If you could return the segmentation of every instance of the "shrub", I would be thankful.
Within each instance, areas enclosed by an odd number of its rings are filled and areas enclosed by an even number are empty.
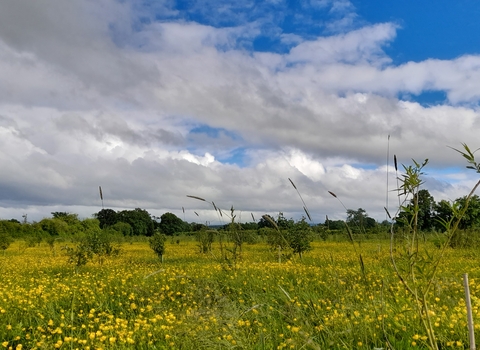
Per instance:
[[[299,257],[302,258],[303,253],[312,249],[310,244],[313,240],[312,229],[308,223],[306,222],[306,218],[302,218],[301,220],[296,223],[287,231],[286,238],[290,247],[293,251],[293,253],[299,254]]]
[[[198,247],[200,248],[200,252],[203,253],[207,253],[211,251],[212,244],[214,240],[214,236],[216,232],[217,231],[211,230],[202,229],[202,230],[196,232],[195,235],[196,239],[198,242]]]
[[[81,237],[78,244],[74,248],[66,246],[67,247],[62,248],[66,250],[68,257],[68,262],[74,264],[77,268],[86,264],[96,256],[100,264],[103,264],[105,257],[118,255],[120,253],[120,249],[112,244],[112,236],[98,228],[98,230],[93,229],[86,232],[85,236]]]
[[[161,260],[163,263],[163,256],[165,252],[165,243],[167,239],[166,235],[156,232],[149,240],[150,247],[154,252]]]
[[[3,232],[0,231],[0,250],[3,250],[3,254],[5,254],[5,251],[10,245],[13,241],[13,240],[7,233]]]

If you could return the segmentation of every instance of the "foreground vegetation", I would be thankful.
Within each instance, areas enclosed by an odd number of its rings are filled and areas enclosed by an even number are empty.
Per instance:
[[[165,257],[163,265],[146,242],[121,243],[119,255],[93,260],[77,269],[67,262],[66,250],[58,250],[55,256],[47,242],[27,249],[23,241],[15,241],[0,259],[0,348],[13,349],[27,348],[46,349],[58,348],[101,349],[281,349],[427,348],[427,337],[406,290],[395,275],[389,259],[389,241],[376,239],[353,244],[332,235],[327,241],[314,240],[311,251],[301,259],[296,255],[279,263],[275,252],[264,242],[244,245],[235,265],[221,258],[220,242],[214,242],[208,254],[201,253],[197,242],[190,237],[179,237],[166,243]],[[429,293],[430,309],[439,348],[465,348],[468,340],[462,274],[469,273],[475,322],[480,325],[480,260],[475,251],[467,249],[448,249],[439,269],[438,277]],[[438,251],[433,235],[420,247],[433,254]],[[357,251],[361,251],[363,265],[359,264]]]

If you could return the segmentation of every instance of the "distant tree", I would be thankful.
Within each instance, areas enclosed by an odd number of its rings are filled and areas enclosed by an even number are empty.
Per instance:
[[[378,227],[381,232],[390,232],[390,231],[392,224],[393,223],[387,220],[383,220],[379,225],[378,223]]]
[[[366,217],[365,220],[365,227],[367,230],[374,229],[378,224],[376,220],[374,218],[370,217]]]
[[[263,215],[265,216],[262,216],[258,223],[258,227],[259,229],[266,228],[275,228],[275,227],[272,223],[272,222],[276,223],[276,220],[271,216],[267,214]],[[271,220],[268,220],[264,217],[267,217]]]
[[[0,232],[2,231],[6,233],[10,236],[13,237],[18,237],[22,236],[23,232],[23,225],[17,222],[15,222],[11,220],[0,220]]]
[[[286,219],[283,213],[281,212],[280,212],[277,218],[277,224],[280,229],[292,229],[295,223],[293,219]]]
[[[240,224],[242,228],[242,229],[247,230],[257,230],[258,228],[258,224],[255,222],[247,222],[249,223],[244,223]]]
[[[58,219],[65,222],[69,225],[74,225],[78,223],[79,222],[78,215],[78,214],[71,213],[65,212],[53,212],[51,213],[54,219]]]
[[[418,192],[418,202],[419,210],[418,221],[418,225],[419,229],[425,231],[433,229],[435,226],[434,214],[435,202],[434,197],[430,194],[428,190],[423,189]]]
[[[447,201],[445,200],[441,200],[441,201],[435,204],[434,207],[434,224],[436,229],[441,231],[445,231],[445,227],[443,223],[449,222],[453,218],[454,214],[451,204]]]
[[[369,230],[374,229],[377,225],[376,220],[368,216],[367,212],[363,208],[359,208],[356,210],[351,209],[347,210],[347,223],[352,231],[356,233],[365,233]]]
[[[163,214],[160,218],[160,222],[159,227],[161,231],[165,234],[169,236],[173,236],[174,234],[187,231],[187,225],[183,220],[179,218],[173,213],[168,212]]]
[[[470,200],[467,210],[464,215],[460,222],[459,229],[476,228],[480,227],[480,197],[477,195],[473,195]],[[464,207],[466,202],[466,196],[455,199],[455,202],[458,208],[460,212]]]
[[[195,223],[191,223],[190,225],[192,233],[193,232],[195,232],[208,229],[208,226],[204,225],[205,224]]]
[[[368,216],[367,212],[363,209],[361,208],[356,209],[358,210],[348,209],[347,212],[347,219],[346,221],[352,231],[356,233],[365,233],[365,229],[366,219]]]
[[[291,253],[298,254],[302,259],[303,253],[311,249],[310,243],[313,239],[313,228],[306,222],[306,218],[304,217],[299,221],[295,223],[293,220],[284,220],[283,214],[280,213],[281,220],[279,220],[282,224],[277,224],[277,228],[273,229],[264,227],[258,230],[266,235],[267,243],[274,249],[279,249],[279,253],[280,255],[280,250],[288,252],[285,256],[289,257]]]
[[[46,233],[51,236],[58,236],[73,233],[71,229],[70,230],[69,225],[67,222],[60,219],[54,218],[44,218],[38,223],[41,229],[44,233]]]
[[[345,222],[342,220],[326,220],[325,224],[329,230],[344,230],[345,228]]]
[[[117,223],[113,225],[106,228],[108,230],[121,234],[126,237],[127,236],[132,236],[132,228],[128,223],[122,222],[117,222]]]
[[[152,236],[154,232],[154,223],[149,213],[145,210],[138,208],[134,210],[125,210],[117,213],[117,220],[123,222],[128,223],[132,227],[132,231],[133,235],[138,236]]]
[[[103,209],[94,215],[96,219],[98,219],[100,223],[100,228],[103,228],[102,229],[106,227],[115,225],[118,221],[118,217],[117,212],[111,209]]]
[[[318,224],[314,226],[313,225],[312,229],[314,233],[318,235],[321,239],[325,241],[328,237],[330,233],[325,224]]]
[[[13,241],[13,240],[1,226],[0,229],[0,250],[4,251],[3,252],[3,255],[5,255],[5,251],[10,245]]]
[[[418,197],[411,199],[409,204],[400,212],[396,221],[398,226],[404,226],[405,222],[410,222],[413,218],[412,214],[410,214],[414,212],[414,207],[416,200],[418,207],[417,226],[419,230],[426,231],[430,230],[435,228],[435,217],[434,213],[435,205],[434,197],[430,195],[429,190],[423,189],[418,191]]]

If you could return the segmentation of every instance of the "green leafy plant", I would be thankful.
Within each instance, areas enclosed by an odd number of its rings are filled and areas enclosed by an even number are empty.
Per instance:
[[[0,250],[4,251],[3,252],[3,255],[5,255],[5,251],[6,251],[13,241],[13,240],[8,234],[4,232],[0,232]]]
[[[235,221],[236,217],[234,207],[232,206],[230,211],[230,215],[221,210],[214,202],[210,202],[200,197],[191,195],[187,195],[187,197],[209,203],[218,214],[221,220],[224,216],[230,220],[230,222],[227,228],[227,235],[230,241],[233,245],[229,248],[226,244],[225,247],[221,235],[219,238],[220,248],[222,257],[221,258],[222,262],[231,267],[235,268],[237,260],[240,256],[242,245],[246,241],[246,236],[241,231],[241,229]],[[209,243],[210,237],[203,233],[199,238],[206,239],[202,242],[207,243],[200,246],[202,251],[205,249],[210,252],[211,243]]]
[[[313,230],[307,222],[304,216],[300,221],[296,222],[292,227],[288,229],[286,235],[286,239],[290,247],[294,253],[299,255],[300,259],[302,259],[303,254],[308,251],[312,249],[310,244],[313,239]]]
[[[120,247],[114,245],[112,239],[111,235],[99,229],[97,230],[92,230],[86,233],[83,237],[79,238],[78,244],[74,247],[66,246],[62,248],[66,251],[68,258],[68,262],[74,265],[77,272],[79,267],[86,265],[91,260],[96,257],[99,263],[102,265],[106,257],[119,255],[120,251]]]
[[[398,189],[399,196],[403,199],[394,220],[401,221],[403,235],[400,246],[396,239],[395,224],[391,226],[390,256],[392,265],[397,276],[405,288],[411,300],[415,310],[428,337],[427,346],[432,349],[438,349],[438,343],[435,335],[430,308],[431,291],[435,281],[439,265],[443,259],[445,252],[456,236],[459,225],[467,210],[469,202],[480,183],[479,180],[465,199],[465,203],[460,210],[457,205],[451,207],[453,214],[448,220],[439,221],[445,230],[444,239],[435,241],[439,250],[435,252],[419,249],[419,215],[420,211],[419,204],[419,193],[424,182],[422,178],[424,174],[423,169],[429,163],[427,158],[422,164],[413,160],[413,165],[403,166],[405,172],[398,178],[400,185]],[[480,173],[480,165],[475,161],[474,152],[471,152],[467,145],[463,144],[464,151],[457,150],[469,163],[468,168]],[[407,214],[401,217],[397,216],[401,211]],[[397,166],[395,161],[396,171]]]
[[[212,245],[216,231],[207,229],[206,226],[198,231],[195,232],[195,237],[198,243],[198,245],[200,252],[205,254],[210,252],[212,248]]]
[[[165,253],[165,243],[167,239],[166,235],[158,232],[156,232],[151,238],[150,236],[149,243],[150,247],[154,252],[161,260],[163,263],[163,257]]]

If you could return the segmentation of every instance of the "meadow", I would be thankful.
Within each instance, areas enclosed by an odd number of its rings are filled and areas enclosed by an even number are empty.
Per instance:
[[[12,244],[0,258],[0,349],[308,349],[403,349],[428,347],[427,335],[404,287],[395,274],[390,260],[388,239],[374,239],[352,244],[345,239],[323,241],[319,239],[312,243],[312,250],[304,254],[301,260],[297,256],[279,261],[276,253],[265,243],[245,244],[234,264],[222,260],[219,242],[214,242],[211,253],[203,254],[191,236],[167,241],[163,264],[145,242],[122,243],[120,254],[100,261],[94,260],[76,270],[67,260],[66,254],[57,245],[55,253],[47,243],[28,248],[19,240]],[[468,348],[468,334],[465,301],[462,279],[464,273],[469,273],[474,322],[480,327],[480,258],[474,249],[448,249],[441,262],[433,285],[428,294],[431,316],[439,348]],[[435,254],[439,249],[430,241],[421,242],[420,250]],[[360,251],[363,264],[359,263]]]

